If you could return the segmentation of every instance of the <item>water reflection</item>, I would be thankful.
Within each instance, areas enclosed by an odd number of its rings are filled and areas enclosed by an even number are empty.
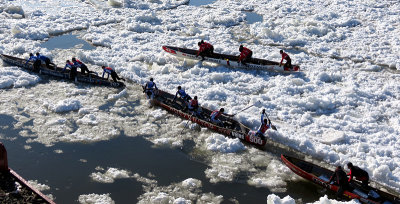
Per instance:
[[[199,6],[211,4],[215,2],[217,0],[190,0],[189,3],[189,5],[194,6]]]
[[[246,16],[246,20],[248,24],[252,24],[258,22],[262,22],[263,20],[263,19],[262,15],[256,14],[258,13],[250,12],[245,12]]]
[[[66,34],[64,35],[58,36],[50,38],[49,40],[45,42],[40,45],[42,48],[46,48],[50,50],[57,49],[55,48],[62,49],[66,49],[75,48],[77,47],[86,50],[91,50],[96,48],[85,41],[81,39],[77,38],[77,35],[70,34]]]

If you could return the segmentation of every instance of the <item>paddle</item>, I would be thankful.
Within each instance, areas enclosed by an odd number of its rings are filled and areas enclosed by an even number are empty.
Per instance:
[[[252,105],[245,108],[230,116],[232,116],[232,117],[238,114],[239,113],[240,113],[254,106],[260,102],[258,101]]]
[[[184,127],[184,130],[183,128],[180,134],[181,136],[183,132],[186,128],[190,120],[190,119],[193,115],[193,112],[192,114],[189,118],[187,122]]]

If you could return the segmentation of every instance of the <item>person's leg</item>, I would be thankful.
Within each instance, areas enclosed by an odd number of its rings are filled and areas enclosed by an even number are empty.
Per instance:
[[[337,192],[337,197],[341,199],[342,198],[343,198],[344,187],[340,185],[339,184],[339,188]]]
[[[50,59],[46,59],[45,62],[47,68],[50,69],[51,69],[50,64]]]
[[[41,61],[40,60],[36,60],[34,63],[33,67],[33,71],[35,72],[39,72],[41,65]]]

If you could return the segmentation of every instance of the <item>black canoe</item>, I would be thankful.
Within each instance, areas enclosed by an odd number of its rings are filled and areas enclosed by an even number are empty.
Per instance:
[[[250,131],[250,129],[241,123],[230,117],[223,114],[218,118],[224,123],[224,127],[219,126],[210,122],[210,116],[213,111],[205,107],[201,107],[201,116],[196,116],[187,110],[184,110],[185,104],[182,99],[177,99],[176,102],[172,102],[175,95],[166,92],[161,90],[157,90],[156,95],[152,101],[151,100],[152,104],[156,105],[168,111],[169,112],[191,121],[209,129],[215,132],[219,133],[228,137],[238,138],[246,143],[261,147],[265,145],[266,140],[255,135],[255,131]]]
[[[312,182],[332,191],[337,192],[339,187],[335,184],[328,183],[330,177],[334,172],[328,169],[327,169],[306,161],[285,155],[281,155],[282,160],[293,172],[302,177]],[[370,189],[366,190],[361,187],[361,183],[353,180],[350,184],[352,190],[344,191],[343,195],[350,199],[358,199],[361,203],[374,204],[400,204],[400,198],[396,196],[378,189],[370,187]]]
[[[78,71],[76,76],[75,79],[70,79],[69,72],[71,70],[66,70],[65,72],[61,72],[63,68],[57,67],[54,68],[56,69],[48,69],[46,66],[42,65],[39,72],[40,74],[47,75],[59,78],[66,79],[74,80],[78,82],[80,82],[97,85],[113,87],[117,88],[124,87],[126,85],[122,82],[116,82],[108,80],[93,74],[84,75],[82,74]],[[26,63],[27,60],[7,55],[1,54],[0,57],[3,61],[11,65],[17,66],[25,69],[29,71],[33,71],[33,62]]]
[[[300,67],[294,64],[292,69],[287,68],[283,68],[283,66],[279,66],[279,62],[277,62],[261,59],[255,58],[251,58],[251,61],[246,64],[248,65],[243,65],[242,63],[238,63],[238,56],[214,53],[210,56],[205,56],[204,62],[205,61],[211,62],[215,63],[234,68],[247,69],[252,69],[269,71],[278,72],[283,72],[287,73],[296,72],[300,71]],[[163,46],[162,48],[167,52],[178,57],[196,60],[200,60],[203,59],[199,56],[196,56],[197,50],[182,48],[170,46]]]

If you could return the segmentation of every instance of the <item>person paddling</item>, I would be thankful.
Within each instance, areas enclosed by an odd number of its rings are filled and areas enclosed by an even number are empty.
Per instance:
[[[208,56],[209,56],[213,54],[214,48],[210,43],[204,42],[203,40],[199,42],[198,41],[199,50],[196,55],[196,57],[200,55],[202,58],[202,62],[205,58],[203,57]]]
[[[116,80],[121,80],[125,81],[125,79],[124,78],[120,78],[116,72],[110,67],[102,66],[103,71],[102,78],[104,78],[104,76],[107,72],[107,79],[108,81],[110,74],[114,82],[119,82]]]
[[[291,59],[288,54],[283,51],[284,50],[280,50],[280,53],[282,57],[279,67],[280,65],[281,67],[283,60],[286,60],[286,62],[283,67],[288,69],[292,69],[291,60]]]
[[[251,50],[247,48],[242,45],[240,45],[239,50],[241,52],[239,56],[238,63],[242,63],[242,64],[247,66],[246,62],[250,62],[252,56],[252,52]]]
[[[26,65],[31,61],[33,61],[33,65],[32,70],[35,71],[39,71],[41,66],[41,60],[37,57],[32,54],[34,53],[30,53],[30,57],[29,58],[26,62],[25,65]]]
[[[37,58],[43,61],[44,62],[45,62],[47,68],[50,69],[55,69],[56,67],[57,66],[53,63],[51,61],[49,57],[42,55],[38,52],[36,54]]]
[[[189,112],[192,112],[192,114],[198,117],[201,117],[201,113],[199,107],[198,101],[198,97],[197,96],[193,96],[195,97],[189,101],[191,102],[188,103],[188,108]]]
[[[77,68],[70,60],[66,60],[66,64],[62,71],[60,72],[64,72],[68,67],[70,70],[70,79],[74,79],[77,74]]]
[[[144,86],[144,91],[142,92],[146,92],[148,100],[149,99],[154,99],[154,94],[155,96],[154,90],[158,90],[157,86],[155,85],[157,84],[152,81],[155,79],[151,78],[150,77],[150,81],[146,82],[146,84]]]
[[[219,118],[222,114],[226,115],[230,117],[234,116],[233,115],[225,114],[224,112],[224,108],[220,108],[219,110],[215,110],[211,113],[210,117],[210,121],[215,124],[220,125],[218,126],[222,127],[226,126],[224,124]]]
[[[358,180],[362,182],[362,187],[366,189],[368,189],[369,175],[366,171],[362,169],[357,166],[354,166],[350,161],[348,164],[347,162],[347,167],[348,167],[350,171],[347,175],[349,175],[348,183],[349,182],[351,182],[353,178],[353,176]]]
[[[89,70],[86,65],[79,60],[74,57],[73,56],[72,61],[74,65],[75,66],[80,68],[81,70],[81,74],[83,74],[84,75],[87,71],[87,74],[94,73],[93,71],[89,71]]]
[[[186,90],[183,90],[181,86],[178,86],[177,89],[177,91],[174,98],[173,97],[173,101],[174,103],[176,99],[178,95],[179,95],[182,100],[186,103],[190,102],[188,101],[192,99],[185,91]]]
[[[261,137],[259,138],[265,139],[265,135],[264,135],[266,131],[270,128],[271,128],[271,121],[267,120],[269,119],[264,119],[265,113],[265,109],[263,109],[261,115],[261,125],[259,129],[256,134],[256,136]]]
[[[333,180],[339,187],[339,188],[337,192],[337,197],[341,198],[343,197],[343,193],[344,191],[349,189],[349,185],[346,173],[345,173],[341,167],[342,166],[337,166],[334,173],[331,176],[329,182],[328,180],[328,184],[332,182]]]

